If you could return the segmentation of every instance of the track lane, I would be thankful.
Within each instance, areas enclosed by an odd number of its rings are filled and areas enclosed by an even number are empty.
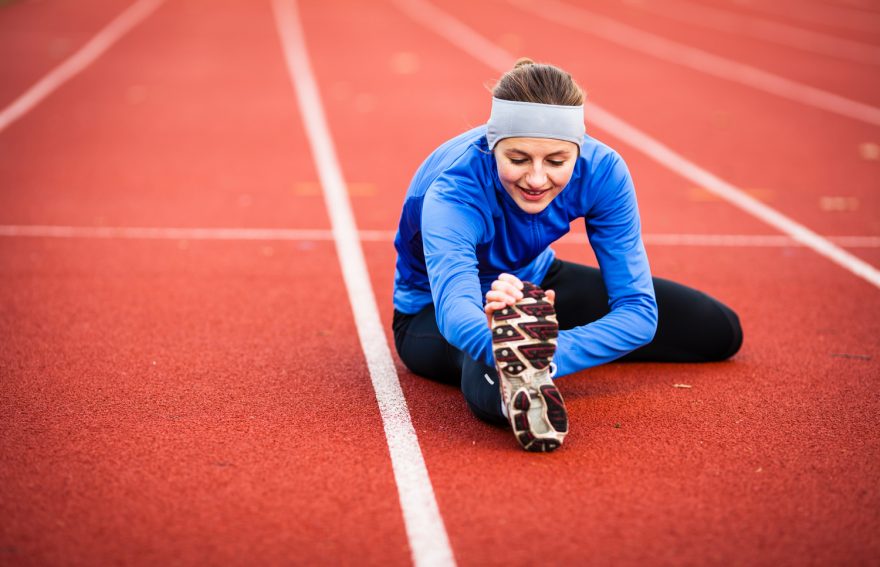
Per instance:
[[[401,378],[459,563],[524,563],[539,553],[543,559],[560,563],[594,560],[623,564],[740,561],[765,565],[794,557],[834,561],[858,560],[877,550],[869,536],[880,523],[876,515],[860,519],[859,511],[876,505],[879,496],[870,481],[877,441],[859,425],[874,422],[879,400],[864,390],[877,365],[877,325],[865,310],[878,307],[877,293],[867,284],[829,265],[809,251],[800,249],[698,251],[648,247],[655,271],[710,291],[738,309],[746,322],[747,346],[734,362],[709,365],[608,365],[562,383],[576,427],[565,450],[539,458],[518,452],[508,432],[482,425],[468,414],[458,391],[404,373]],[[376,140],[375,144],[338,144],[347,176],[374,174],[377,186],[401,176],[387,165],[412,152],[409,147],[439,144],[453,112],[476,108],[453,132],[486,119],[486,92],[475,87],[463,95],[443,77],[453,72],[465,80],[475,74],[491,79],[495,74],[451,49],[445,41],[415,32],[400,13],[365,9],[352,2],[333,2],[304,9],[306,25],[320,30],[332,25],[339,35],[316,44],[313,53],[322,89],[342,77],[350,78],[349,92],[376,93],[376,111],[354,120],[351,102],[325,97],[333,135],[340,140]],[[655,195],[648,212],[657,224],[670,215],[679,229],[710,228],[712,222],[758,228],[756,222],[738,213],[717,217],[678,215],[676,209],[687,205],[682,180],[669,179],[680,191]],[[393,248],[376,242],[365,247],[379,303],[390,320]],[[356,205],[358,220],[373,222],[381,214],[395,222],[405,186],[378,195],[364,209]],[[402,52],[415,53],[419,69],[399,80],[379,65]],[[375,133],[390,130],[398,119],[396,139],[407,141],[389,148]],[[582,247],[559,246],[565,257],[587,261],[588,252]],[[842,493],[821,483],[831,474],[853,489]],[[638,178],[654,181],[654,170],[637,165]],[[800,298],[821,297],[821,306],[811,310]],[[626,147],[627,160],[645,161]],[[382,104],[381,85],[394,101]],[[863,353],[869,360],[838,356]],[[419,100],[413,116],[403,111]],[[425,155],[418,155],[406,178]],[[685,380],[692,388],[673,388]]]
[[[131,4],[130,0],[85,0],[77,3],[9,2],[0,7],[0,52],[9,55],[0,60],[0,73],[3,77],[0,87],[0,108],[4,108],[68,56],[85,44],[97,31]]]
[[[628,49],[633,49],[643,54],[711,76],[792,101],[805,106],[818,109],[874,126],[880,126],[880,108],[768,72],[758,67],[711,54],[705,50],[635,28],[587,10],[559,2],[551,2],[545,10],[538,10],[532,5],[520,0],[515,4],[536,16],[602,39]]]
[[[558,4],[549,5],[550,10],[557,5],[566,10],[573,9],[573,13],[593,14],[610,19],[614,22],[635,28],[646,34],[662,37],[677,44],[702,51],[740,64],[744,64],[792,81],[875,107],[880,103],[880,81],[877,77],[880,58],[873,64],[846,61],[839,58],[792,48],[770,42],[753,39],[739,33],[727,33],[701,27],[695,23],[684,23],[663,16],[664,7],[616,3],[590,3],[588,8],[569,1],[561,0]],[[876,51],[875,57],[880,57],[880,51]]]
[[[362,362],[351,355],[359,349],[345,312],[326,308],[338,302],[340,273],[325,261],[334,251],[329,243],[266,247],[265,243],[105,241],[27,239],[0,241],[3,347],[2,405],[6,410],[1,436],[5,457],[1,469],[4,556],[19,563],[229,564],[345,561],[355,556],[371,563],[406,564],[407,553],[379,418],[363,386],[370,381]]]
[[[334,144],[330,134],[314,74],[298,5],[294,0],[275,0],[273,4],[277,26],[289,72],[324,195],[346,291],[354,317],[355,328],[368,369],[383,425],[413,563],[418,567],[454,567],[455,562],[416,435],[383,330],[345,183]]]
[[[703,29],[707,29],[779,45],[840,60],[872,65],[880,63],[880,48],[870,44],[807,29],[793,24],[771,21],[763,18],[751,17],[688,0],[680,0],[673,2],[664,2],[662,8],[656,5],[641,4],[637,7],[662,18],[667,18]]]
[[[2,444],[14,455],[1,466],[4,552],[24,561],[216,564],[363,561],[376,564],[407,564],[409,551],[378,412],[353,327],[333,249],[328,242],[195,242],[183,238],[163,241],[113,240],[4,239],[0,244],[3,283],[0,319],[4,340],[1,398],[10,411],[4,420]],[[319,195],[297,192],[298,182],[312,188],[317,182],[292,98],[269,6],[234,2],[219,12],[209,3],[173,2],[0,138],[3,221],[90,225],[327,227]],[[125,88],[145,84],[148,97],[132,110]]]
[[[869,12],[853,10],[840,6],[830,6],[815,2],[793,2],[789,0],[758,4],[749,4],[727,0],[704,0],[708,3],[735,12],[741,12],[788,23],[795,23],[800,26],[876,44],[880,43],[880,29],[878,29],[878,16]]]
[[[240,44],[274,56],[279,48],[276,36],[266,33],[265,21],[244,18],[239,23],[223,17],[205,18],[196,4],[189,8],[160,9],[145,25],[132,31],[100,62],[101,76],[92,68],[66,85],[61,96],[51,97],[25,118],[27,125],[0,137],[0,169],[10,190],[0,193],[0,223],[208,227],[216,226],[307,227],[328,225],[307,148],[294,138],[302,126],[290,101],[283,63],[277,56],[254,65],[252,51],[239,49]],[[40,167],[34,168],[34,155],[40,155]],[[290,172],[279,177],[278,170]]]

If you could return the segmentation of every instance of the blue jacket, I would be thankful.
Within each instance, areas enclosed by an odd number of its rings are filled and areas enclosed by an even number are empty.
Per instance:
[[[641,238],[639,214],[633,184],[625,163],[613,149],[586,135],[570,182],[542,212],[533,215],[522,211],[501,185],[494,158],[486,142],[484,125],[453,138],[434,151],[418,169],[407,193],[395,242],[397,257],[393,299],[396,310],[412,315],[433,302],[440,331],[453,346],[490,366],[494,365],[491,335],[483,309],[485,292],[501,272],[511,273],[523,280],[541,283],[555,256],[549,245],[570,231],[570,222],[584,218],[589,240],[600,266],[609,297],[610,314],[590,324],[560,332],[556,355],[557,377],[616,359],[652,340],[656,327],[657,309],[648,261]]]

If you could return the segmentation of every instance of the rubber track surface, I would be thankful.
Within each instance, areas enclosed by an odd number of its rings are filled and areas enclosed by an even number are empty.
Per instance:
[[[357,338],[333,244],[327,241],[205,241],[0,238],[0,565],[410,564],[411,557],[374,393]],[[705,290],[738,310],[747,340],[734,360],[715,364],[611,364],[559,380],[572,428],[562,451],[536,456],[511,445],[510,432],[473,419],[458,389],[418,378],[397,366],[456,561],[461,565],[514,564],[716,565],[869,564],[880,555],[880,394],[880,291],[804,248],[649,246],[653,272]],[[0,136],[0,225],[287,228],[328,229],[327,216],[268,1],[167,0],[155,14]],[[709,76],[541,19],[510,4],[438,0],[438,6],[509,52],[559,64],[573,73],[596,102],[701,165],[823,235],[880,236],[877,128]],[[432,148],[451,136],[486,120],[494,71],[388,3],[329,0],[300,4],[310,56],[360,229],[393,231],[411,174]],[[0,106],[9,103],[130,4],[115,0],[89,0],[72,6],[20,0],[0,4]],[[870,104],[879,104],[876,68],[644,15],[638,5],[585,2],[584,6],[632,26]],[[771,230],[590,124],[587,131],[619,150],[633,172],[646,233],[767,234]],[[363,243],[379,307],[390,329],[394,251],[389,241]],[[880,46],[880,36],[714,0],[700,3]],[[568,260],[592,262],[588,246],[561,243],[555,251]],[[807,0],[802,10],[830,9],[876,16],[868,9]],[[876,249],[851,250],[877,265]]]

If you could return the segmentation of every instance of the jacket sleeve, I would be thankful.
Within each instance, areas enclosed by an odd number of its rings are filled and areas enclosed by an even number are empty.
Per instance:
[[[422,213],[422,235],[426,265],[439,330],[450,343],[476,360],[491,366],[494,362],[491,335],[483,308],[483,301],[478,269],[476,250],[489,229],[486,217],[488,206],[479,203],[486,198],[468,180],[441,176],[434,182],[425,195]]]
[[[598,169],[588,191],[595,196],[585,218],[588,237],[597,259],[608,294],[610,313],[593,323],[560,332],[555,360],[557,367],[557,377],[614,360],[651,341],[656,331],[658,313],[648,260],[641,237],[641,227],[634,187],[629,171],[621,158],[612,152]]]

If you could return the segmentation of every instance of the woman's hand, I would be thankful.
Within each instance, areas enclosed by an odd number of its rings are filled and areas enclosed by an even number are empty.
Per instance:
[[[512,274],[502,273],[492,284],[490,289],[486,294],[486,302],[484,310],[490,322],[492,315],[495,311],[514,305],[519,300],[523,298],[522,290],[523,284],[521,280]],[[552,290],[545,290],[545,298],[553,305],[555,298],[555,292]]]

